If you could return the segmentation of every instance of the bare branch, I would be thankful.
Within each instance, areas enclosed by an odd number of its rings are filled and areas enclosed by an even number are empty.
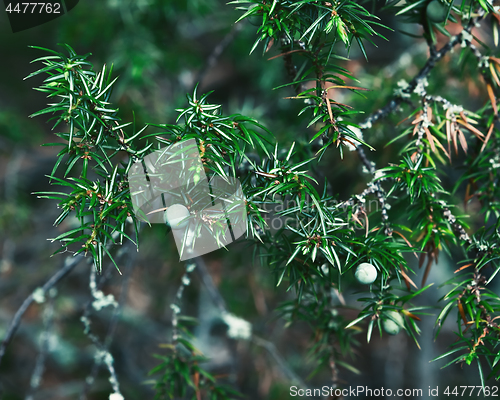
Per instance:
[[[34,300],[33,293],[31,293],[24,301],[16,313],[11,323],[3,340],[0,345],[0,365],[7,347],[11,341],[17,330],[25,313]],[[42,293],[45,293],[55,286],[73,270],[79,263],[83,259],[83,255],[79,254],[79,255],[68,257],[65,261],[64,266],[60,269],[41,287]]]

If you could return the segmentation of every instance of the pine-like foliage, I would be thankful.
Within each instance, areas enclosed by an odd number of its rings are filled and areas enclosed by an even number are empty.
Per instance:
[[[457,338],[439,358],[450,357],[449,363],[476,363],[483,386],[488,377],[500,378],[500,358],[498,354],[500,297],[490,289],[500,268],[499,178],[500,154],[497,97],[500,89],[500,59],[495,56],[497,49],[473,44],[472,28],[482,25],[491,27],[495,46],[498,41],[499,9],[487,0],[454,2],[435,0],[386,1],[385,8],[409,22],[421,24],[430,55],[417,74],[408,81],[387,83],[396,90],[379,111],[357,98],[356,107],[334,100],[338,93],[349,90],[362,98],[368,88],[346,84],[346,79],[356,79],[350,71],[339,65],[345,47],[358,46],[367,58],[366,43],[388,31],[367,8],[369,4],[349,0],[325,2],[315,1],[262,0],[251,2],[237,0],[231,3],[243,12],[239,21],[248,20],[256,27],[257,40],[248,49],[279,50],[275,58],[283,58],[288,82],[275,83],[285,96],[304,105],[300,113],[314,132],[308,142],[299,141],[284,149],[271,132],[254,119],[241,115],[225,115],[220,105],[210,103],[210,97],[194,91],[187,96],[186,107],[179,110],[176,124],[151,124],[137,131],[132,123],[123,123],[112,105],[111,91],[116,80],[108,67],[96,72],[86,56],[80,56],[66,44],[64,52],[40,49],[49,54],[36,60],[45,66],[29,77],[44,73],[47,77],[40,88],[54,103],[33,115],[50,114],[58,136],[65,141],[60,152],[49,180],[67,190],[38,194],[58,201],[61,213],[55,224],[74,214],[81,224],[53,239],[62,243],[61,250],[74,248],[76,253],[90,253],[99,272],[105,257],[112,257],[112,245],[131,239],[140,248],[139,223],[133,213],[126,177],[132,164],[158,148],[195,138],[208,175],[239,178],[247,201],[248,240],[254,247],[254,256],[271,269],[276,284],[294,289],[295,299],[279,306],[279,312],[290,324],[303,319],[313,328],[311,352],[319,369],[330,368],[336,386],[339,366],[354,370],[347,360],[358,343],[355,335],[363,330],[369,342],[374,328],[382,333],[391,322],[417,342],[419,314],[428,313],[432,307],[414,306],[412,302],[433,283],[427,284],[429,271],[444,251],[457,265],[454,278],[446,282],[435,282],[451,288],[439,304],[436,322],[436,336],[447,317],[455,317]],[[158,398],[225,399],[236,393],[216,383],[216,379],[200,367],[203,358],[192,344],[181,319],[175,319],[176,330],[168,356],[161,356],[162,362],[153,372],[161,375],[155,385]],[[470,111],[438,91],[428,93],[434,66],[459,46],[462,64],[479,76],[488,95],[482,108]],[[342,157],[345,149],[356,150],[369,179],[364,190],[344,200],[317,169],[322,158]],[[378,147],[370,142],[370,132],[404,106],[409,108],[405,119],[397,128],[397,137],[384,137],[385,143],[400,143],[400,151],[379,167],[368,156]],[[365,291],[357,318],[347,318],[342,294],[354,287]],[[352,278],[360,263],[370,263],[378,274],[370,286],[357,284]],[[458,195],[465,188],[465,204],[476,198],[481,205],[479,216],[458,215]],[[413,280],[412,257],[425,269],[421,283]],[[455,186],[445,178],[450,166],[463,172]],[[446,30],[448,21],[462,24],[461,32],[453,36]],[[439,50],[436,46],[436,35],[441,32],[450,38]],[[468,228],[476,224],[481,217],[483,228]],[[377,204],[375,211],[366,205],[374,200]],[[179,304],[173,308],[175,316],[180,312]],[[271,222],[281,221],[276,230]],[[130,238],[128,224],[134,227]]]

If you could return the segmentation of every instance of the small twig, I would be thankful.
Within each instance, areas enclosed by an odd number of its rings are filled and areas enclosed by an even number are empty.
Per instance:
[[[172,315],[172,325],[173,329],[172,336],[172,341],[175,346],[176,343],[179,336],[178,331],[178,317],[180,313],[181,309],[182,296],[184,291],[185,287],[189,286],[191,280],[190,276],[198,264],[192,260],[186,262],[185,271],[181,279],[181,284],[178,289],[173,303],[170,306],[173,312]]]
[[[113,364],[114,360],[108,349],[111,341],[110,336],[114,331],[110,330],[112,325],[117,323],[112,321],[116,318],[120,308],[120,304],[115,301],[112,295],[105,296],[100,290],[110,276],[114,268],[108,268],[104,276],[97,283],[96,278],[96,269],[92,264],[90,271],[89,287],[93,298],[85,305],[83,314],[81,320],[85,328],[84,332],[97,348],[94,364],[80,395],[80,400],[86,399],[87,394],[95,379],[99,367],[104,361],[110,375],[109,380],[115,393],[120,394],[118,379]],[[92,332],[91,327],[90,315],[93,307],[99,309],[108,305],[113,305],[115,309],[105,342],[102,344],[98,337]],[[116,255],[116,261],[119,262],[128,252],[131,242],[127,242],[127,245],[123,245],[118,251]],[[129,274],[124,278],[122,288],[122,295],[124,286],[128,280]],[[100,304],[103,300],[104,304]]]
[[[229,44],[233,41],[236,36],[242,29],[246,21],[242,21],[239,23],[234,25],[230,32],[227,33],[224,37],[214,49],[208,58],[205,65],[202,70],[199,71],[194,80],[195,84],[199,83],[201,85],[208,71],[216,65],[220,57]]]
[[[224,299],[217,288],[212,278],[202,257],[197,257],[195,261],[198,267],[197,269],[198,273],[210,296],[214,302],[221,312],[226,312],[227,310],[226,305]]]
[[[422,157],[421,153],[422,153],[425,147],[423,141],[424,135],[428,130],[428,126],[430,126],[431,122],[428,115],[428,105],[427,96],[424,91],[422,98],[422,121],[419,125],[416,144],[418,154]],[[428,141],[431,148],[434,146],[433,139],[429,137]]]
[[[462,225],[457,222],[456,218],[447,207],[443,209],[443,215],[450,224],[458,234],[459,235],[459,239],[462,240],[466,241],[468,245],[472,245],[472,241],[470,237],[465,230]]]
[[[297,384],[301,388],[305,389],[308,387],[304,381],[293,371],[289,368],[286,362],[278,351],[274,343],[267,340],[261,338],[255,335],[252,335],[252,341],[257,345],[266,349],[273,358],[284,374],[286,378],[292,382]]]
[[[16,313],[11,323],[3,340],[0,345],[0,365],[6,349],[16,332],[21,322],[22,317],[34,300],[33,293],[31,293],[24,301]],[[66,258],[64,266],[60,269],[41,287],[42,293],[45,293],[56,285],[61,280],[69,274],[78,264],[83,259],[83,255],[78,255]]]
[[[46,358],[49,351],[49,344],[54,314],[54,303],[55,289],[51,289],[49,292],[49,298],[43,316],[44,328],[40,336],[40,349],[30,381],[30,387],[28,393],[25,398],[25,400],[33,400],[35,392],[39,388],[44,370]]]
[[[385,235],[392,236],[392,230],[389,226],[389,219],[387,211],[388,207],[386,200],[386,194],[379,181],[372,180],[368,185],[368,187],[361,195],[356,197],[364,199],[367,194],[374,193],[377,195],[378,200],[381,207],[381,212],[382,220],[385,225]],[[363,164],[371,175],[375,175],[376,169],[375,164],[368,159],[364,150],[361,146],[357,146],[356,149],[361,160]],[[352,205],[354,201],[352,200],[348,203]]]
[[[104,349],[108,351],[111,344],[116,327],[127,295],[130,279],[133,269],[135,258],[134,256],[128,256],[126,264],[126,273],[123,278],[118,305],[115,309],[108,327],[107,334],[102,345]],[[85,383],[80,395],[80,400],[86,400],[88,392],[95,381],[100,365],[95,359],[91,371],[91,372],[86,379]],[[100,279],[97,288],[100,289],[108,279],[111,273],[107,271],[113,271],[113,268],[108,268],[105,275]],[[90,314],[90,308],[93,301],[89,301],[85,308],[86,312]],[[136,252],[132,253],[136,255]]]
[[[114,393],[120,394],[119,384],[113,364],[114,360],[111,354],[100,342],[98,337],[91,331],[89,315],[90,313],[90,307],[86,307],[84,314],[80,319],[84,326],[84,332],[94,344],[98,348],[95,356],[97,364],[105,363],[107,367],[110,376],[109,380],[112,386]],[[97,294],[99,293],[103,293],[98,290],[96,282],[96,270],[92,264],[90,271],[89,287],[92,294],[93,299],[90,304],[95,305],[97,300],[103,298]],[[114,304],[110,302],[109,304]]]

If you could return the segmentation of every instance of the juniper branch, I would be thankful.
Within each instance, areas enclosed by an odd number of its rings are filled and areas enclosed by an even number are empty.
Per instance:
[[[483,18],[485,13],[481,7],[478,11],[478,16],[470,19],[466,27],[457,35],[452,37],[449,42],[438,51],[432,53],[425,64],[414,78],[409,83],[408,87],[402,90],[402,93],[407,94],[411,94],[415,89],[420,81],[421,81],[428,76],[436,64],[438,62],[450,51],[458,44],[462,42],[464,35],[470,34],[473,27]],[[385,117],[395,110],[402,101],[403,100],[402,96],[395,96],[390,102],[380,109],[376,111],[369,116],[362,122],[359,125],[361,129],[367,129],[371,127],[374,122],[381,118]]]
[[[470,34],[471,29],[484,17],[484,11],[482,8],[478,11],[479,17],[471,18],[466,27],[462,32],[452,38],[441,50],[437,51],[433,45],[430,46],[430,56],[424,66],[414,78],[410,82],[407,87],[402,90],[402,94],[410,94],[416,89],[417,85],[425,79],[430,73],[438,61],[439,61],[455,46],[463,41],[465,35]],[[359,124],[361,129],[368,129],[379,119],[385,117],[395,110],[404,99],[403,95],[399,95],[391,100],[388,104],[367,117],[364,121]],[[382,219],[386,224],[386,234],[391,234],[391,229],[387,226],[388,220],[385,192],[379,183],[372,181],[373,187],[382,209]],[[368,159],[364,150],[361,145],[357,145],[356,149],[363,164],[372,175],[376,172],[376,166]],[[423,136],[423,127],[421,126],[417,142],[417,146],[420,153],[422,149],[419,145]],[[423,92],[424,102],[426,93]],[[426,114],[425,106],[423,113]]]

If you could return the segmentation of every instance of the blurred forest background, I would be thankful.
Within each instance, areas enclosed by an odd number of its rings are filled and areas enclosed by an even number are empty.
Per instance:
[[[286,146],[296,141],[305,149],[313,131],[306,129],[306,120],[296,116],[303,105],[283,97],[293,96],[293,89],[271,89],[287,82],[282,58],[267,60],[279,52],[273,48],[263,56],[261,47],[249,56],[257,28],[249,23],[233,24],[242,13],[220,0],[83,0],[68,14],[49,23],[12,35],[6,13],[0,11],[0,339],[24,299],[61,267],[65,255],[50,256],[59,246],[47,240],[61,233],[52,223],[59,214],[54,201],[38,199],[31,193],[49,189],[48,177],[56,160],[57,148],[40,146],[55,139],[44,117],[28,118],[30,114],[43,108],[47,101],[44,94],[32,90],[43,78],[22,79],[37,68],[29,62],[45,53],[27,47],[33,45],[55,49],[57,43],[69,43],[80,55],[91,51],[90,61],[98,68],[104,64],[114,64],[114,76],[120,75],[112,100],[124,122],[135,120],[138,129],[146,123],[175,123],[176,109],[185,105],[187,95],[199,81],[199,92],[214,91],[209,101],[223,105],[224,114],[239,113],[256,118],[276,135],[278,142]],[[201,322],[195,331],[199,348],[210,358],[209,369],[226,380],[250,399],[289,399],[289,386],[303,379],[310,388],[332,384],[328,370],[305,380],[314,367],[306,358],[311,330],[304,322],[289,326],[273,311],[283,301],[293,299],[294,294],[277,287],[271,269],[251,261],[253,249],[242,240],[203,258],[207,269],[231,312],[251,322],[255,333],[262,341],[235,341],[229,338],[205,286],[197,273],[184,298],[184,311]],[[94,332],[104,339],[111,323],[114,328],[110,348],[125,399],[153,398],[148,372],[159,362],[152,355],[162,353],[161,344],[170,341],[172,303],[183,272],[172,237],[160,225],[143,230],[139,253],[131,246],[126,256],[118,260],[123,276],[110,264],[104,270],[103,292],[112,293],[122,304],[117,316],[108,308],[92,314]],[[53,320],[48,331],[48,354],[39,392],[30,398],[30,380],[35,367],[41,334],[44,330],[44,305],[32,304],[0,367],[0,398],[4,400],[26,399],[78,399],[94,362],[94,349],[79,320],[90,295],[88,288],[89,264],[83,263],[57,286]],[[476,368],[457,365],[441,370],[444,360],[428,363],[454,341],[455,320],[450,319],[436,342],[433,337],[434,315],[422,317],[421,351],[404,332],[392,337],[374,335],[370,346],[362,333],[352,363],[360,374],[344,369],[340,372],[340,385],[394,388],[422,388],[480,384]],[[336,93],[336,100],[371,114],[390,99],[400,79],[411,79],[429,56],[425,41],[400,34],[399,29],[419,34],[418,25],[408,25],[380,10],[383,2],[366,2],[366,6],[395,31],[383,33],[389,41],[376,40],[377,48],[367,43],[368,63],[354,46],[349,55],[350,61],[341,62],[368,91],[365,98],[347,91]],[[447,55],[430,75],[428,92],[440,94],[471,110],[481,107],[487,97],[467,61],[458,64],[458,52]],[[338,190],[341,200],[363,190],[367,181],[356,153],[346,153],[344,160],[326,155],[321,162],[322,171]],[[371,156],[379,165],[398,161],[398,144],[384,145],[402,131],[396,125],[413,110],[404,103],[400,111],[366,132],[365,140],[378,150]],[[456,265],[442,253],[439,264],[433,268],[428,282],[443,282],[453,275]],[[88,399],[107,399],[111,391],[106,370],[101,367]],[[435,305],[445,289],[435,286],[417,301],[423,305]],[[353,305],[360,289],[350,277],[345,278],[353,284],[344,295]],[[488,31],[473,32],[484,41],[491,41]],[[450,169],[448,185],[456,179],[456,172]],[[466,212],[473,215],[475,204],[471,204]],[[348,311],[353,319],[358,314],[355,309]],[[472,229],[482,222],[471,220]],[[347,56],[341,44],[337,51]],[[440,47],[446,39],[439,35]]]

